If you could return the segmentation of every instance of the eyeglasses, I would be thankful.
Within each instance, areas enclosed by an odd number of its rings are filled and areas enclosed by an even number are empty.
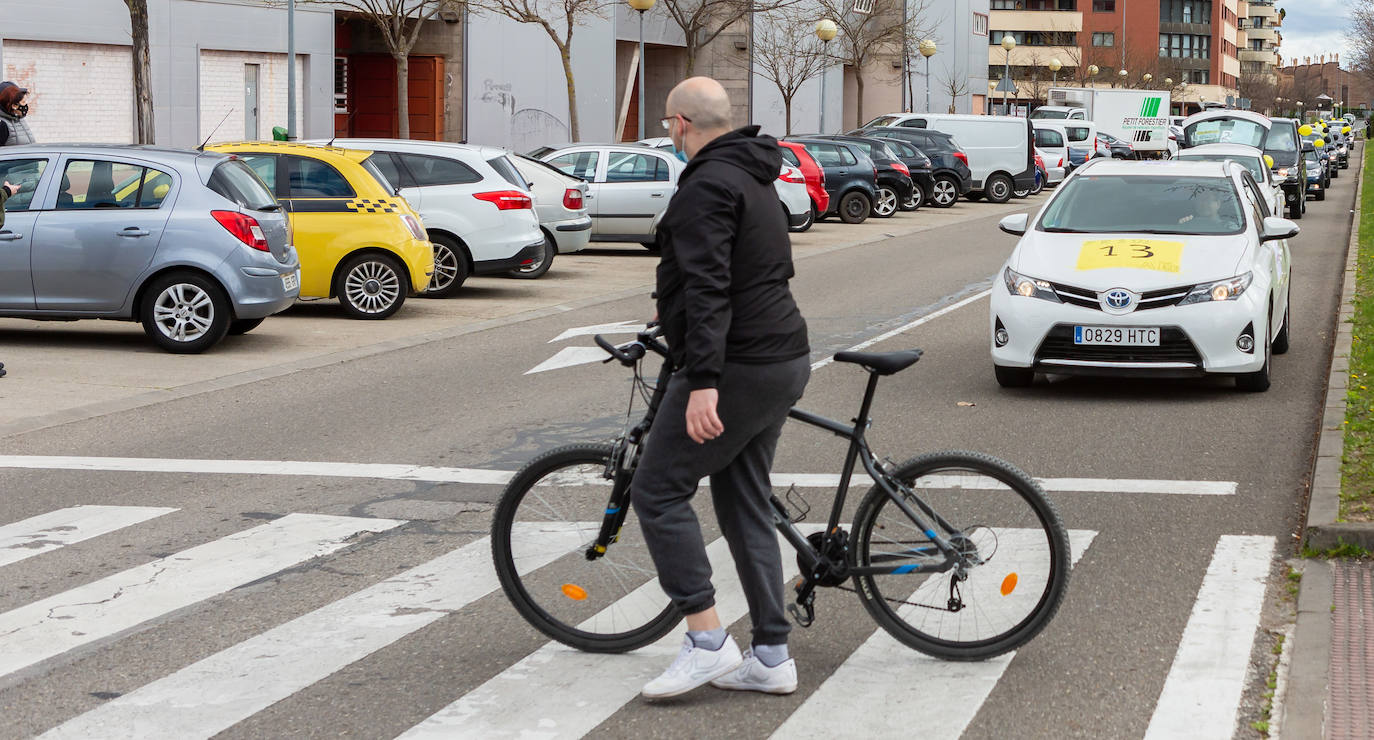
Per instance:
[[[670,131],[670,124],[674,118],[681,118],[684,122],[691,123],[693,120],[680,114],[674,114],[674,115],[663,118],[659,121],[665,131]]]

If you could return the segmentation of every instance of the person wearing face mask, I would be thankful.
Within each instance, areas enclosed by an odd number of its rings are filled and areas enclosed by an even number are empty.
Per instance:
[[[29,109],[25,101],[29,91],[10,81],[0,82],[0,146],[14,146],[37,143],[26,119]]]
[[[677,696],[709,683],[719,688],[785,694],[797,690],[797,667],[788,654],[782,562],[770,506],[770,468],[787,411],[801,397],[810,375],[808,329],[788,286],[794,272],[786,215],[779,206],[773,184],[783,160],[775,138],[759,135],[759,126],[730,129],[731,102],[716,80],[696,76],[679,84],[669,94],[663,123],[676,149],[688,162],[656,233],[660,256],[655,291],[658,313],[675,367],[631,485],[632,500],[663,589],[686,620],[688,632],[678,656],[664,674],[645,685],[641,693],[650,700]],[[701,479],[708,476],[716,516],[739,573],[753,626],[752,649],[742,654],[718,617],[704,539],[691,503]]]

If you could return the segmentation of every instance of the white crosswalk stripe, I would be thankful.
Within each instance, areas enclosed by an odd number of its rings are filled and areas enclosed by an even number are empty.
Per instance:
[[[0,527],[0,567],[13,563],[78,542],[96,537],[176,511],[175,507],[89,506],[71,507],[49,512]]]
[[[379,532],[400,525],[402,521],[304,514],[291,514],[272,522],[110,576],[0,614],[0,677],[120,632],[154,618],[191,605],[312,558],[343,548],[349,539],[360,532]]]
[[[461,548],[215,654],[173,674],[109,702],[44,734],[43,738],[207,738],[458,609],[500,587],[491,561],[490,538],[484,537]],[[570,527],[562,533],[550,524],[526,535],[549,545],[541,558],[521,562],[522,570],[533,570],[582,544],[581,532]]]

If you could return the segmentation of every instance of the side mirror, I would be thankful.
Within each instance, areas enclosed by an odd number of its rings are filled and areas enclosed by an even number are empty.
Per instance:
[[[1261,242],[1290,239],[1300,233],[1300,228],[1295,222],[1281,217],[1270,216],[1265,218],[1262,225],[1260,237]]]
[[[1028,224],[1029,214],[1025,213],[1015,214],[1006,217],[999,222],[999,229],[1005,233],[1016,236],[1024,235],[1027,229]]]

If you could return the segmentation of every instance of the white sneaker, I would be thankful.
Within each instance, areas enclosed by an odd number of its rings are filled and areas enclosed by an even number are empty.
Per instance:
[[[736,670],[712,681],[710,685],[722,689],[755,691],[772,694],[789,694],[796,691],[798,684],[795,660],[790,658],[776,666],[769,667],[757,658],[750,649],[744,652],[744,660]]]
[[[734,639],[728,636],[720,649],[713,651],[695,646],[688,635],[677,657],[665,672],[644,686],[641,693],[645,698],[656,699],[677,696],[704,685],[735,670],[740,665],[743,658]]]

